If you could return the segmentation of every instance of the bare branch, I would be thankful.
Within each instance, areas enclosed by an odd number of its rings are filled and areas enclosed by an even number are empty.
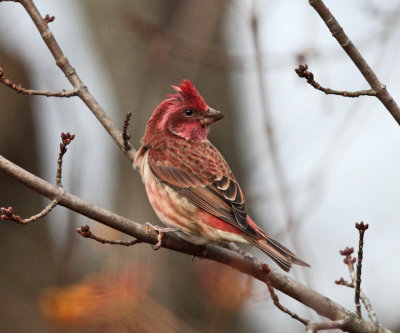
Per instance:
[[[116,127],[100,105],[84,84],[69,61],[65,56],[55,38],[49,28],[47,20],[42,17],[32,0],[20,0],[20,2],[31,18],[48,48],[56,61],[57,66],[60,68],[74,88],[77,89],[77,94],[87,106],[103,126],[114,141],[125,154],[132,163],[136,152],[133,148],[128,151],[123,151],[123,141],[121,131]]]
[[[85,201],[59,188],[54,186],[14,164],[0,155],[0,170],[37,192],[53,200],[57,200],[60,205],[140,240],[145,243],[156,244],[158,240],[158,233],[150,228],[123,217]],[[386,328],[366,321],[356,316],[351,312],[333,301],[302,284],[271,268],[268,278],[272,287],[284,293],[311,308],[321,315],[334,321],[344,319],[346,323],[343,329],[352,332],[389,332]],[[187,254],[206,258],[232,267],[265,283],[266,275],[265,264],[256,259],[250,260],[243,255],[215,245],[206,245],[207,251],[204,251],[204,247],[190,243],[171,233],[167,233],[163,235],[162,247]]]
[[[343,330],[354,332],[389,332],[385,328],[368,322],[356,316],[351,312],[331,300],[281,273],[272,269],[267,273],[265,269],[266,265],[258,260],[250,260],[244,255],[213,245],[205,245],[208,251],[204,251],[204,247],[189,243],[175,235],[167,233],[163,235],[162,247],[188,254],[207,258],[230,266],[263,282],[268,279],[269,290],[275,288],[283,292],[313,309],[318,313],[334,321],[344,320]],[[59,162],[60,177],[57,181],[58,186],[54,186],[28,172],[9,161],[0,155],[0,169],[13,178],[53,201],[61,205],[117,230],[136,238],[135,242],[143,242],[151,244],[157,244],[159,240],[159,232],[137,223],[87,202],[63,190],[61,186],[61,172],[62,154]],[[63,53],[48,27],[48,23],[52,21],[53,17],[42,17],[34,4],[32,0],[19,0],[29,14],[59,67],[76,90],[77,94],[88,107],[127,157],[132,161],[135,154],[135,149],[124,150],[127,146],[127,139],[112,122],[105,112],[85,86]],[[93,235],[91,238],[108,243],[114,243]],[[12,211],[6,210],[6,214],[16,217]],[[287,309],[281,306],[288,314],[292,313]],[[128,124],[125,125],[125,135],[127,130]],[[279,298],[274,300],[279,304]]]
[[[304,78],[305,78],[310,85],[316,89],[321,91],[327,94],[339,95],[345,97],[349,97],[353,98],[363,96],[376,96],[376,91],[372,89],[367,90],[353,91],[340,91],[322,87],[319,83],[314,80],[314,74],[311,72],[307,71],[308,67],[307,63],[304,65],[299,65],[299,67],[295,69],[295,71],[298,75],[299,77]]]
[[[110,240],[103,238],[97,236],[92,233],[88,225],[86,225],[76,229],[76,231],[83,237],[92,239],[103,244],[110,244],[114,245],[131,246],[140,243],[142,243],[142,241],[138,239],[134,239],[130,241],[116,240]]]
[[[310,5],[316,10],[329,29],[333,36],[338,42],[354,63],[374,91],[376,91],[376,96],[392,115],[400,126],[400,108],[387,90],[385,85],[382,83],[356,47],[348,37],[336,19],[325,5],[322,0],[309,0]]]
[[[30,95],[40,95],[50,97],[64,97],[68,98],[70,97],[77,96],[78,92],[78,89],[68,90],[70,91],[64,90],[60,92],[48,91],[37,90],[27,89],[23,87],[20,84],[16,84],[11,80],[7,78],[3,77],[3,73],[4,73],[2,68],[0,68],[0,83],[2,83],[10,88],[14,90],[18,93]]]

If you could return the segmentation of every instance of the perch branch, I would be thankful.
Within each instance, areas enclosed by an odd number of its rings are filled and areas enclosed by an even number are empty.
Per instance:
[[[387,90],[385,85],[382,83],[356,47],[346,34],[336,19],[326,6],[322,0],[309,0],[310,5],[316,10],[330,31],[332,35],[338,42],[359,70],[374,91],[376,91],[376,96],[390,113],[400,126],[400,108]]]
[[[335,90],[328,88],[322,87],[319,83],[314,80],[314,74],[308,71],[308,65],[307,64],[303,65],[298,65],[300,66],[294,70],[300,78],[305,78],[310,85],[316,89],[321,91],[327,94],[339,95],[345,97],[349,97],[353,98],[363,96],[376,96],[376,91],[372,89],[367,90],[353,91],[341,91]]]
[[[53,186],[45,181],[33,175],[4,158],[0,155],[0,169],[18,181],[63,206],[147,243],[156,244],[158,240],[158,233],[144,226],[82,200],[58,187]],[[283,292],[307,306],[313,309],[318,313],[334,321],[344,320],[343,329],[352,332],[389,332],[384,328],[366,321],[329,299],[275,270],[271,270],[268,274],[268,278],[272,287]],[[102,108],[84,85],[72,66],[62,52],[57,42],[48,27],[50,21],[48,17],[43,18],[37,9],[32,0],[19,0],[29,14],[59,67],[76,90],[77,94],[93,113],[119,147],[124,151],[124,144],[121,132],[112,122]],[[200,246],[189,243],[172,234],[165,234],[162,243],[162,247],[196,256],[201,256],[230,266],[259,280],[265,282],[265,275],[264,264],[256,259],[251,261],[243,255],[214,245],[206,245],[208,251],[204,251],[204,246]],[[136,150],[132,149],[124,153],[132,162]]]
[[[0,155],[0,170],[7,174],[36,192],[52,200],[57,200],[58,204],[105,225],[115,229],[149,244],[156,244],[158,240],[158,232],[152,229],[87,202],[51,184],[21,168]],[[387,329],[358,317],[349,310],[302,284],[271,268],[268,276],[271,286],[313,309],[321,315],[333,321],[340,320],[345,320],[344,330],[351,332],[369,332],[390,333]],[[243,255],[215,245],[206,245],[208,251],[204,251],[204,246],[189,243],[173,234],[166,233],[163,238],[162,247],[190,255],[206,258],[232,267],[265,283],[266,274],[264,266],[265,264],[256,259],[251,261]]]

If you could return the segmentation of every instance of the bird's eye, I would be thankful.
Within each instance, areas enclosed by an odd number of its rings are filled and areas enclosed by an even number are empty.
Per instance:
[[[194,115],[194,111],[191,109],[185,109],[184,112],[186,116],[193,116]]]

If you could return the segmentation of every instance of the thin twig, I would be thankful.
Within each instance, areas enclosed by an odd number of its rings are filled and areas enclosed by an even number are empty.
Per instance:
[[[57,162],[56,182],[56,186],[60,188],[64,187],[63,186],[61,182],[62,174],[62,167],[63,157],[67,150],[66,146],[70,144],[71,141],[75,138],[75,134],[70,134],[69,132],[65,133],[63,131],[61,134],[62,143],[60,143],[60,147],[59,156]]]
[[[78,89],[66,90],[60,91],[62,92],[47,91],[37,90],[27,89],[23,87],[19,84],[16,84],[11,80],[7,78],[3,77],[3,71],[1,67],[0,70],[0,83],[2,83],[10,88],[14,90],[18,93],[30,95],[40,95],[48,97],[64,97],[68,98],[70,97],[77,96],[78,94]]]
[[[142,243],[142,241],[138,239],[134,239],[130,241],[116,240],[110,240],[103,238],[97,236],[92,233],[88,225],[86,225],[76,229],[76,231],[83,237],[92,239],[103,244],[108,244],[126,246],[131,246],[140,243]]]
[[[42,210],[37,214],[30,217],[29,218],[21,219],[19,215],[14,214],[13,208],[11,206],[6,209],[7,208],[1,207],[0,210],[1,214],[1,219],[4,220],[9,220],[15,222],[19,224],[25,225],[32,222],[36,221],[41,218],[47,215],[58,203],[56,199],[54,199]]]
[[[368,224],[364,224],[362,221],[359,223],[354,224],[359,231],[359,248],[358,252],[357,269],[356,281],[355,294],[356,313],[360,318],[361,316],[360,293],[361,279],[362,270],[363,248],[363,244],[364,234],[365,232],[368,228]]]
[[[32,222],[36,221],[41,218],[47,215],[54,207],[58,205],[58,199],[52,199],[50,203],[42,210],[37,214],[25,219],[21,219],[19,215],[14,214],[13,208],[11,206],[7,208],[1,207],[0,210],[1,214],[0,218],[3,220],[9,220],[21,224],[25,225]],[[56,186],[61,189],[63,188],[61,181],[62,175],[62,165],[63,157],[67,150],[66,146],[69,145],[76,135],[73,134],[61,132],[61,137],[62,141],[60,145],[59,155],[57,163],[56,182]]]
[[[306,65],[300,65],[295,70],[299,77],[305,78],[310,85],[316,89],[321,91],[326,94],[339,95],[345,97],[349,97],[353,98],[363,96],[376,96],[376,91],[372,89],[367,90],[351,91],[341,91],[335,90],[328,88],[322,87],[319,83],[314,80],[314,73],[307,71],[309,65],[305,64]]]
[[[343,285],[351,288],[354,288],[354,285],[352,283],[345,280],[344,279],[342,276],[340,279],[335,281],[335,283],[339,285]]]
[[[348,266],[349,272],[351,278],[351,282],[345,281],[343,277],[334,282],[339,285],[343,285],[352,288],[356,288],[356,283],[357,277],[354,271],[354,263],[356,262],[356,258],[352,258],[351,254],[355,251],[353,248],[346,247],[345,250],[340,251],[340,254],[345,256],[344,263]],[[376,314],[369,299],[361,288],[360,290],[359,296],[364,305],[370,319],[374,324],[379,325],[379,321],[377,319]]]
[[[372,89],[376,91],[376,96],[391,114],[400,126],[400,108],[387,90],[385,85],[382,83],[356,47],[348,37],[336,19],[325,5],[322,0],[309,0],[310,5],[316,10],[329,29],[333,36],[338,42],[354,63],[371,87]]]
[[[131,135],[127,133],[127,131],[129,124],[131,116],[132,115],[131,112],[128,112],[123,123],[122,137],[123,141],[123,151],[128,151],[132,149],[132,147],[129,142]]]
[[[293,318],[299,321],[305,325],[307,325],[309,321],[309,320],[303,318],[299,316],[281,304],[277,295],[276,294],[269,278],[269,275],[271,270],[268,265],[263,264],[265,265],[261,266],[265,273],[265,282],[272,300],[273,300],[274,305],[283,312],[287,314]]]

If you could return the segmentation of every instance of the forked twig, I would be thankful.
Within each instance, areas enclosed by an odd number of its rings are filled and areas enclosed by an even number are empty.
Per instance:
[[[58,205],[58,199],[54,197],[50,202],[45,208],[38,213],[28,218],[23,219],[18,215],[14,213],[13,207],[9,206],[8,208],[1,207],[0,210],[1,215],[0,218],[3,220],[7,220],[15,222],[19,224],[25,225],[32,222],[36,221],[41,218],[47,215],[52,209]],[[62,165],[63,157],[67,150],[66,146],[69,145],[76,135],[73,134],[61,132],[61,136],[62,142],[60,143],[60,147],[59,154],[57,162],[56,185],[59,189],[64,189],[61,182],[62,174]]]
[[[374,310],[369,299],[360,287],[361,283],[361,265],[363,254],[363,239],[364,233],[368,228],[368,224],[360,223],[356,223],[356,227],[359,231],[360,236],[357,269],[357,275],[354,270],[354,265],[357,259],[352,257],[352,253],[354,252],[354,248],[347,247],[343,250],[339,251],[341,255],[345,256],[344,263],[348,266],[349,272],[351,278],[351,282],[346,281],[343,277],[334,282],[339,285],[343,285],[352,288],[356,288],[355,296],[356,308],[357,315],[361,318],[361,308],[359,302],[360,298],[364,305],[370,319],[374,324],[379,324]],[[358,292],[357,289],[357,284],[358,286]]]
[[[332,35],[338,42],[359,70],[371,87],[372,89],[376,91],[376,96],[390,113],[400,126],[400,108],[394,99],[387,90],[385,85],[380,80],[361,54],[357,48],[352,42],[342,28],[339,23],[326,6],[322,0],[309,0],[310,5],[315,9],[330,31]]]

